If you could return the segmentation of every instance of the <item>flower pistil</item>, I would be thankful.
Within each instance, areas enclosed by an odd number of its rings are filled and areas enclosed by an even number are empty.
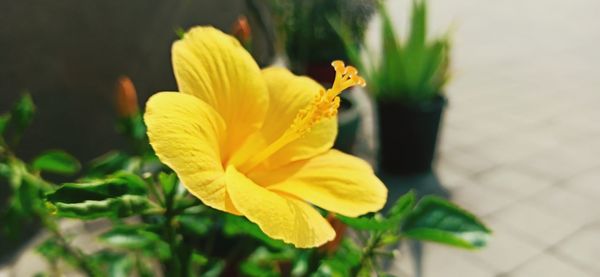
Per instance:
[[[290,143],[300,138],[307,133],[311,131],[312,127],[324,119],[336,116],[340,103],[339,95],[345,90],[354,86],[366,86],[365,80],[358,75],[357,69],[352,66],[346,66],[343,61],[336,60],[330,64],[334,67],[336,74],[334,82],[331,88],[319,92],[311,103],[299,111],[289,128],[284,133],[281,137],[247,161],[240,169],[247,171],[252,169],[273,154]]]

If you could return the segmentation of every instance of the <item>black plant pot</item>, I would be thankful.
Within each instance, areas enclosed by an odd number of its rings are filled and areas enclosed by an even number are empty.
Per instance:
[[[432,164],[436,151],[438,132],[443,111],[447,101],[444,97],[438,96],[431,101],[410,105],[403,102],[395,101],[378,101],[378,109],[380,144],[379,166],[384,173],[400,175],[412,175],[426,172],[431,169]]]

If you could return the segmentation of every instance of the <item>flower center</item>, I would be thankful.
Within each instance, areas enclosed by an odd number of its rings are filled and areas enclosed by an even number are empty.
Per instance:
[[[292,142],[300,138],[311,130],[314,125],[327,118],[336,117],[340,102],[339,96],[344,90],[357,85],[364,87],[366,84],[364,79],[358,75],[357,69],[351,66],[347,66],[341,61],[337,60],[331,63],[336,73],[334,82],[331,88],[327,89],[326,91],[322,90],[314,98],[309,105],[299,111],[290,127],[285,131],[283,135],[264,149],[247,161],[241,168],[244,172],[247,172],[255,167],[263,161],[282,148]]]

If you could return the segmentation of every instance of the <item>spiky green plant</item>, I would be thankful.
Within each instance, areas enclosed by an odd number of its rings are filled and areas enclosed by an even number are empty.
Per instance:
[[[445,36],[431,40],[427,40],[427,4],[425,0],[413,0],[409,34],[405,41],[399,39],[389,15],[384,5],[380,4],[378,9],[382,19],[381,35],[382,39],[381,48],[381,58],[375,63],[371,57],[368,63],[362,63],[359,50],[350,43],[346,43],[346,51],[352,62],[361,69],[366,79],[370,91],[379,99],[386,101],[400,101],[413,104],[432,100],[436,96],[441,94],[449,76],[448,68],[449,62],[449,38]],[[349,42],[349,29],[330,20],[335,29],[345,42]]]

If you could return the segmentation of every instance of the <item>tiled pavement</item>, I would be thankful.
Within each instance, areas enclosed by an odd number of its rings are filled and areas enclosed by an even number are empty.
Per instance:
[[[442,184],[450,190],[454,201],[481,216],[494,232],[488,247],[480,251],[465,251],[429,244],[424,245],[422,273],[424,277],[546,276],[600,276],[600,50],[600,2],[595,0],[509,0],[505,1],[483,0],[429,0],[433,31],[442,31],[452,24],[454,77],[447,90],[449,101],[441,139],[439,158],[436,171]],[[404,254],[395,265],[395,271],[403,276],[417,276],[412,257]],[[390,11],[400,23],[406,22],[407,2],[389,0]]]

